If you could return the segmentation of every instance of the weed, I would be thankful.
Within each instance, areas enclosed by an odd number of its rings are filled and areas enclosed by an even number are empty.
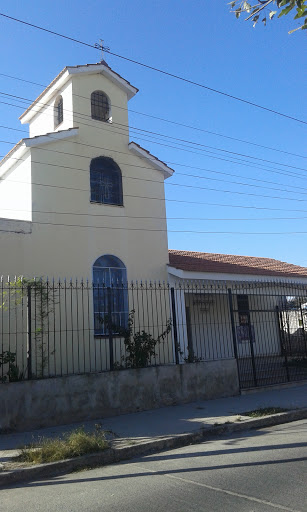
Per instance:
[[[269,415],[276,414],[287,411],[289,410],[284,408],[278,407],[269,407],[265,408],[261,408],[241,413],[241,415],[245,416],[249,416],[253,418],[262,417]]]
[[[108,443],[105,439],[104,432],[98,427],[94,433],[86,433],[83,427],[68,433],[64,434],[63,438],[47,439],[43,438],[38,442],[22,448],[19,455],[14,458],[15,461],[37,464],[56,461],[76,457],[87,454],[102,451],[108,448]]]

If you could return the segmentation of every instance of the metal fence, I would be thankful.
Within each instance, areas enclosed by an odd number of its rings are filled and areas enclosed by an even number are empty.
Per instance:
[[[180,364],[236,358],[241,388],[307,378],[307,286],[277,282],[232,283],[212,281],[183,282],[175,284],[144,282],[106,286],[102,283],[91,283],[83,281],[16,279],[10,280],[2,278],[0,285],[0,382],[9,382],[26,379],[35,379],[159,365]]]

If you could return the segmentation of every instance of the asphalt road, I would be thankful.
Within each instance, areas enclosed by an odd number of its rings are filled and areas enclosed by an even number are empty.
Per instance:
[[[179,512],[205,511],[210,512],[238,512],[307,511],[307,420],[275,427],[232,435],[198,444],[133,460],[129,462],[76,473],[47,480],[20,485],[0,490],[0,512],[101,512],[152,512],[156,511]]]

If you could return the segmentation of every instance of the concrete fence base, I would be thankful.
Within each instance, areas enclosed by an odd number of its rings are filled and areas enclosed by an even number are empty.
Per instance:
[[[164,366],[108,372],[99,374],[89,374],[49,379],[0,384],[0,430],[25,431],[31,429],[113,416],[121,414],[157,408],[159,407],[221,397],[233,396],[239,393],[239,388],[236,361],[232,359],[170,366]]]

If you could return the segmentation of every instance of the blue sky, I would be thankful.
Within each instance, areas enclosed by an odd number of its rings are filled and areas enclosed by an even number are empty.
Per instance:
[[[129,103],[129,109],[196,128],[185,127],[130,112],[130,125],[135,128],[157,132],[154,138],[131,129],[131,138],[175,169],[175,175],[166,182],[169,248],[268,257],[307,266],[307,235],[294,233],[307,231],[306,125],[273,114],[171,78],[109,55],[105,55],[108,64],[141,90]],[[287,31],[296,27],[296,22],[289,15],[254,29],[248,22],[238,21],[229,13],[227,2],[212,0],[177,1],[171,0],[148,2],[138,0],[109,2],[102,0],[31,1],[22,3],[13,0],[1,6],[1,12],[93,44],[103,39],[113,52],[167,71],[301,119],[306,119],[306,76],[304,62],[306,31],[288,35]],[[99,51],[35,30],[0,17],[1,73],[47,85],[64,66],[100,61]],[[34,99],[43,88],[0,76],[1,92]],[[0,103],[0,125],[24,129],[17,119],[26,106],[18,107]],[[17,142],[25,133],[0,128],[0,141]],[[0,142],[0,154],[5,155],[13,145]],[[0,94],[0,102],[21,104]],[[248,144],[234,140],[229,137],[254,143]],[[185,139],[184,143],[166,137]],[[276,149],[269,150],[254,144]]]

